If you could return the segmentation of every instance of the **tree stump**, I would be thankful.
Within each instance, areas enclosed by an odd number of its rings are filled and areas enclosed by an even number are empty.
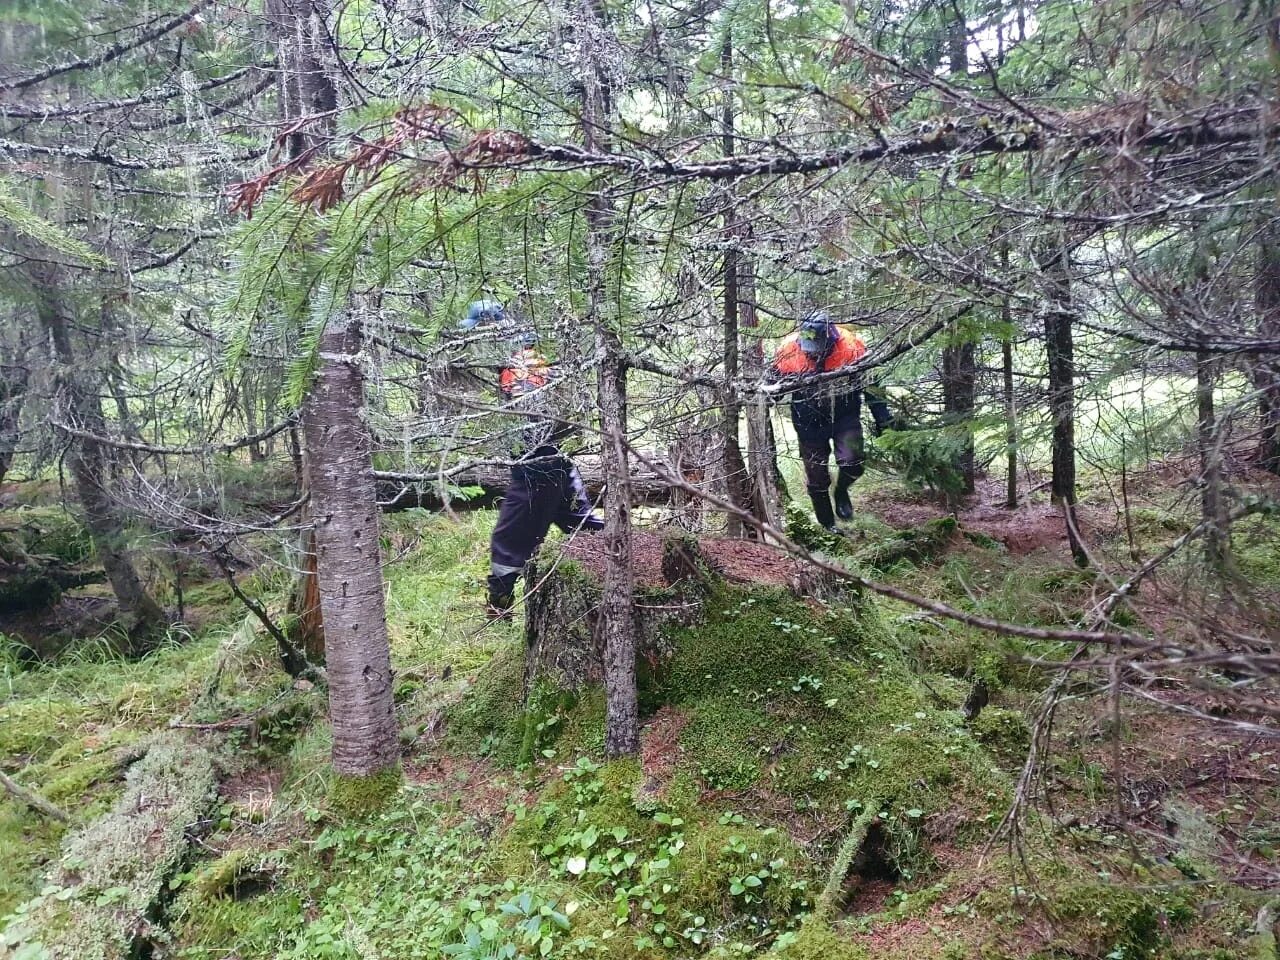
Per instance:
[[[782,588],[803,597],[832,598],[848,595],[852,587],[828,572],[809,567],[770,546],[751,541],[693,537],[679,532],[660,535],[637,530],[633,535],[633,571],[636,579],[635,614],[637,668],[642,680],[661,671],[674,652],[669,636],[672,628],[697,624],[710,593],[728,586]],[[603,641],[598,617],[605,546],[599,537],[580,536],[530,562],[526,572],[526,648],[524,686],[526,696],[537,683],[574,691],[604,682]]]

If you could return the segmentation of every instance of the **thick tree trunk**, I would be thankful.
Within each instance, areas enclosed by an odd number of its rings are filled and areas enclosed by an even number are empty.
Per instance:
[[[619,333],[622,317],[608,317],[609,303],[607,288],[613,243],[614,211],[598,184],[587,204],[588,309],[594,331],[598,368],[598,399],[602,440],[602,464],[606,482],[604,539],[609,553],[603,577],[599,624],[604,633],[606,705],[605,751],[611,758],[638,751],[638,716],[633,598],[634,580],[631,564],[631,522],[628,483],[626,376]],[[585,147],[590,151],[608,150],[607,125],[613,111],[605,66],[599,61],[607,27],[602,0],[582,0],[585,27],[580,38],[584,56],[582,125]]]
[[[300,411],[306,478],[314,527],[315,587],[304,581],[311,574],[309,561],[304,565],[303,582],[294,587],[305,606],[318,592],[321,623],[311,625],[322,630],[333,738],[332,759],[336,774],[368,778],[398,766],[399,752],[381,567],[378,507],[360,361],[362,335],[358,319],[349,308],[334,303],[334,291],[321,289],[312,294],[329,312],[319,346],[320,367]],[[338,97],[332,78],[325,69],[328,56],[327,0],[267,0],[267,14],[273,28],[281,71],[281,104],[289,129],[287,152],[294,160],[324,147],[333,132]]]
[[[1044,267],[1043,279],[1047,286],[1047,299],[1044,316],[1047,361],[1049,380],[1048,397],[1052,423],[1052,464],[1051,493],[1053,501],[1060,506],[1066,519],[1069,544],[1075,562],[1082,567],[1089,563],[1080,538],[1076,514],[1076,475],[1074,429],[1074,365],[1073,310],[1071,299],[1068,253],[1066,247],[1051,252]]]
[[[361,338],[359,326],[349,311],[341,310],[330,316],[320,342],[320,369],[303,406],[301,416],[314,527],[320,605],[323,616],[335,772],[344,775],[369,777],[398,764],[398,733],[394,713],[391,663],[385,614],[377,506],[369,434],[363,418],[363,377],[359,365]]]
[[[330,138],[336,122],[337,90],[323,66],[324,30],[322,19],[326,15],[327,0],[266,0],[266,14],[277,49],[279,65],[279,110],[290,132],[285,141],[287,157],[296,161],[321,148]],[[295,578],[288,611],[295,616],[290,638],[314,664],[325,661],[324,606],[321,601],[315,534],[303,534],[303,562]],[[308,476],[318,468],[305,454],[297,427],[289,427],[288,447],[299,492],[309,487]],[[247,425],[253,417],[255,404],[247,373],[241,379],[241,393]],[[358,393],[355,411],[363,411],[364,397]],[[314,490],[309,513],[316,517]],[[369,498],[376,506],[376,495]]]
[[[975,462],[972,420],[975,408],[976,386],[976,371],[975,348],[974,343],[958,340],[964,335],[960,328],[961,320],[951,323],[949,334],[950,342],[943,348],[942,365],[942,383],[945,420],[949,423],[962,425],[964,438],[957,465],[962,481],[962,493],[972,493],[975,488]]]
[[[281,112],[286,120],[291,121],[286,139],[286,153],[291,158],[297,158],[324,145],[331,135],[336,117],[338,99],[335,84],[323,67],[323,55],[327,37],[323,21],[329,0],[267,0],[266,13],[276,42],[279,71],[279,96]]]
[[[105,487],[110,459],[108,449],[87,435],[72,438],[66,464],[72,476],[98,556],[117,600],[119,621],[128,634],[127,653],[137,655],[150,649],[166,618],[163,610],[147,591],[130,558],[125,532]],[[58,293],[58,279],[52,267],[32,271],[38,294],[37,314],[57,357],[57,383],[74,426],[93,436],[105,436],[106,428],[97,391],[100,375],[78,354],[71,338],[72,322]]]

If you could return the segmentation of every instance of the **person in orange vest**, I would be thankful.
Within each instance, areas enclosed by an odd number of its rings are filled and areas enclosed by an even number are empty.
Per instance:
[[[567,534],[582,530],[593,532],[603,529],[603,521],[595,516],[581,476],[573,461],[558,448],[568,431],[553,420],[531,417],[521,431],[510,472],[510,482],[499,507],[499,516],[491,538],[487,613],[490,619],[506,618],[515,602],[515,584],[554,523]],[[498,387],[504,406],[527,412],[544,407],[545,389],[559,374],[538,348],[537,334],[530,330],[516,335],[516,349],[499,370]],[[489,300],[474,306],[461,329],[476,327],[471,314],[493,309]],[[499,304],[496,313],[503,318]]]
[[[839,533],[835,519],[850,520],[854,514],[849,488],[864,473],[864,441],[861,420],[863,386],[860,378],[852,377],[807,385],[790,393],[791,417],[798,438],[807,489],[818,523],[828,531]],[[796,332],[785,339],[776,352],[765,378],[770,382],[812,374],[835,371],[857,363],[866,353],[865,343],[856,333],[838,326],[826,311],[816,309],[804,318]],[[882,396],[867,396],[878,432],[891,424],[892,418]],[[828,462],[833,450],[838,469],[834,492],[834,513]]]

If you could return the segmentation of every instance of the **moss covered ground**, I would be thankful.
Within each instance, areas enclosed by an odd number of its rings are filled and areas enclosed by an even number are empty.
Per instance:
[[[178,730],[208,750],[218,784],[184,857],[162,865],[164,895],[152,897],[146,948],[167,957],[305,958],[530,957],[660,958],[774,956],[796,960],[1248,958],[1264,896],[1210,865],[1190,837],[1213,835],[1219,821],[1188,798],[1183,860],[1135,844],[1100,818],[1066,823],[1035,815],[1021,855],[985,843],[1007,807],[1028,740],[1027,717],[1047,679],[1027,658],[1062,656],[1052,645],[998,640],[885,599],[801,600],[779,589],[718,588],[696,626],[672,630],[673,659],[645,675],[643,752],[629,761],[603,758],[603,696],[590,690],[571,696],[538,684],[526,696],[519,624],[485,624],[480,614],[490,512],[447,518],[412,512],[385,518],[387,599],[405,756],[403,780],[376,785],[381,804],[364,803],[329,775],[322,693],[291,688],[269,643],[207,584],[210,624],[131,663],[86,640],[38,667],[14,655],[0,661],[0,764],[72,815],[64,827],[0,797],[0,956],[30,956],[30,919],[58,899],[68,856],[84,858],[87,839],[117,870],[125,858],[110,854],[129,835],[110,826],[171,722],[212,723],[268,709],[271,721],[253,729]],[[1020,556],[980,538],[898,535],[868,514],[848,554],[896,583],[986,615],[1055,624],[1093,587],[1063,558]],[[1068,714],[1057,773],[1066,795],[1103,808],[1110,802],[1091,715]],[[284,580],[264,570],[250,584],[270,604],[281,602]],[[91,910],[114,912],[136,891],[95,889]],[[992,701],[972,723],[960,709],[979,678]],[[831,876],[843,846],[851,869]],[[1152,540],[1174,535],[1153,523]],[[144,887],[161,876],[134,872]]]

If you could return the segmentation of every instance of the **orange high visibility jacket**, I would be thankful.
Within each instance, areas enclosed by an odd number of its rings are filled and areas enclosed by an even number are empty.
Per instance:
[[[547,384],[551,378],[552,372],[550,364],[542,354],[533,348],[524,348],[511,356],[501,370],[499,377],[499,388],[504,399],[509,400],[523,396]]]
[[[791,417],[799,439],[814,442],[832,438],[837,432],[860,428],[860,384],[857,379],[817,384],[790,393]],[[837,340],[820,363],[801,349],[797,333],[788,336],[775,353],[770,371],[771,379],[823,372],[830,372],[855,363],[866,354],[866,344],[855,332],[837,326]]]
[[[773,366],[780,376],[792,376],[820,372],[816,361],[801,348],[797,334],[791,334],[781,344],[774,357]],[[842,327],[837,327],[838,338],[821,365],[821,372],[833,371],[859,361],[866,353],[865,342],[855,333]]]

